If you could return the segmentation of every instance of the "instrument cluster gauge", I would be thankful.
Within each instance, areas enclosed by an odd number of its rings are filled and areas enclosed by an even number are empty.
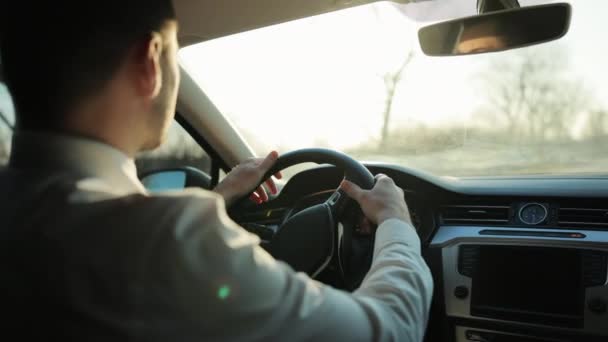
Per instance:
[[[530,225],[537,225],[544,222],[547,218],[548,214],[548,210],[546,206],[542,204],[538,203],[529,203],[522,206],[519,211],[519,219],[524,223]]]

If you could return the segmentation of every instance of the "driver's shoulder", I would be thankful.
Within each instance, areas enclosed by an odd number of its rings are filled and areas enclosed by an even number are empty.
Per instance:
[[[179,191],[158,193],[131,193],[120,196],[103,194],[97,197],[88,196],[85,200],[74,201],[70,208],[76,218],[85,220],[107,226],[122,227],[128,225],[128,230],[138,231],[142,229],[147,230],[170,228],[185,220],[198,220],[202,222],[216,222],[224,209],[223,199],[217,194],[200,189],[188,189]]]
[[[177,244],[184,248],[184,243],[197,243],[204,240],[208,243],[213,243],[228,239],[227,235],[235,234],[236,225],[229,217],[226,211],[224,199],[216,193],[200,189],[184,189],[184,190],[139,196],[133,199],[132,211],[124,213],[145,223],[146,229],[146,235],[161,236],[164,244]]]
[[[225,215],[225,206],[223,198],[218,193],[196,188],[188,188],[177,191],[171,191],[160,193],[143,195],[133,200],[133,209],[147,213],[151,216],[170,218],[172,222],[179,221],[204,221],[208,223],[212,221],[218,221],[221,217]],[[162,220],[158,220],[159,225],[163,223]]]
[[[182,209],[193,206],[204,208],[209,207],[216,209],[223,207],[224,201],[221,195],[214,192],[196,188],[187,188],[181,190],[161,192],[163,193],[148,194],[142,197],[142,205],[147,206],[156,206],[168,208]]]
[[[77,208],[78,214],[74,214],[69,226],[84,226],[88,221],[88,225],[103,229],[106,236],[113,236],[126,241],[139,241],[138,244],[150,244],[154,240],[162,241],[163,245],[177,243],[188,233],[198,230],[208,231],[211,227],[215,230],[226,225],[227,216],[220,196],[203,190],[187,190],[183,191],[154,194],[136,193],[125,196],[109,198],[104,200],[83,203]]]

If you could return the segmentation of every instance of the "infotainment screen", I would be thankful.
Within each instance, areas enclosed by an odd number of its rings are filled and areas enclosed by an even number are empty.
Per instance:
[[[472,283],[471,314],[502,319],[548,324],[555,324],[567,326],[578,325],[582,320],[584,309],[584,290],[582,272],[582,254],[577,249],[483,245],[478,248],[479,252]]]

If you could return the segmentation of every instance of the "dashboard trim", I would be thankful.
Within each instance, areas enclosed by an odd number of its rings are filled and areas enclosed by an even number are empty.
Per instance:
[[[526,244],[544,245],[554,247],[580,247],[588,249],[595,249],[608,250],[608,231],[585,230],[573,229],[560,229],[542,228],[542,231],[557,233],[562,233],[583,234],[584,238],[566,238],[534,236],[527,236],[489,235],[481,234],[483,230],[505,231],[537,232],[540,228],[497,227],[495,226],[441,226],[437,231],[430,244],[430,247],[447,247],[461,242],[474,243],[480,242],[485,243],[514,244]]]
[[[410,177],[417,178],[445,191],[467,196],[471,196],[538,197],[557,197],[604,198],[608,197],[608,176],[599,174],[581,175],[527,175],[517,176],[459,177],[438,176],[416,169],[385,163],[368,162],[364,163],[373,173],[378,172],[388,173],[389,170],[406,174]]]

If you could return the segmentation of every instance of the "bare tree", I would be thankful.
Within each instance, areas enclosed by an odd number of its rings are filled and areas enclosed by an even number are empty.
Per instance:
[[[483,90],[487,95],[488,108],[485,109],[497,120],[502,121],[506,125],[510,134],[519,141],[525,140],[536,142],[541,142],[551,139],[564,139],[570,136],[572,126],[576,119],[583,111],[589,97],[578,79],[570,74],[567,61],[562,51],[557,49],[532,52],[525,50],[516,55],[510,54],[491,64],[481,77]]]
[[[383,78],[386,91],[385,103],[382,118],[383,117],[380,140],[380,147],[382,148],[386,147],[389,137],[390,132],[389,130],[390,126],[391,114],[397,86],[404,76],[404,72],[414,57],[414,50],[409,50],[399,67],[394,71],[386,73]]]
[[[384,107],[382,113],[382,125],[380,135],[380,148],[384,148],[386,147],[390,137],[391,112],[392,113],[394,99],[399,82],[403,79],[406,69],[415,57],[415,53],[411,46],[406,46],[404,49],[404,56],[396,68],[385,73],[382,76],[385,87],[386,93]],[[378,7],[373,5],[373,8],[377,21],[381,23],[383,19]]]

